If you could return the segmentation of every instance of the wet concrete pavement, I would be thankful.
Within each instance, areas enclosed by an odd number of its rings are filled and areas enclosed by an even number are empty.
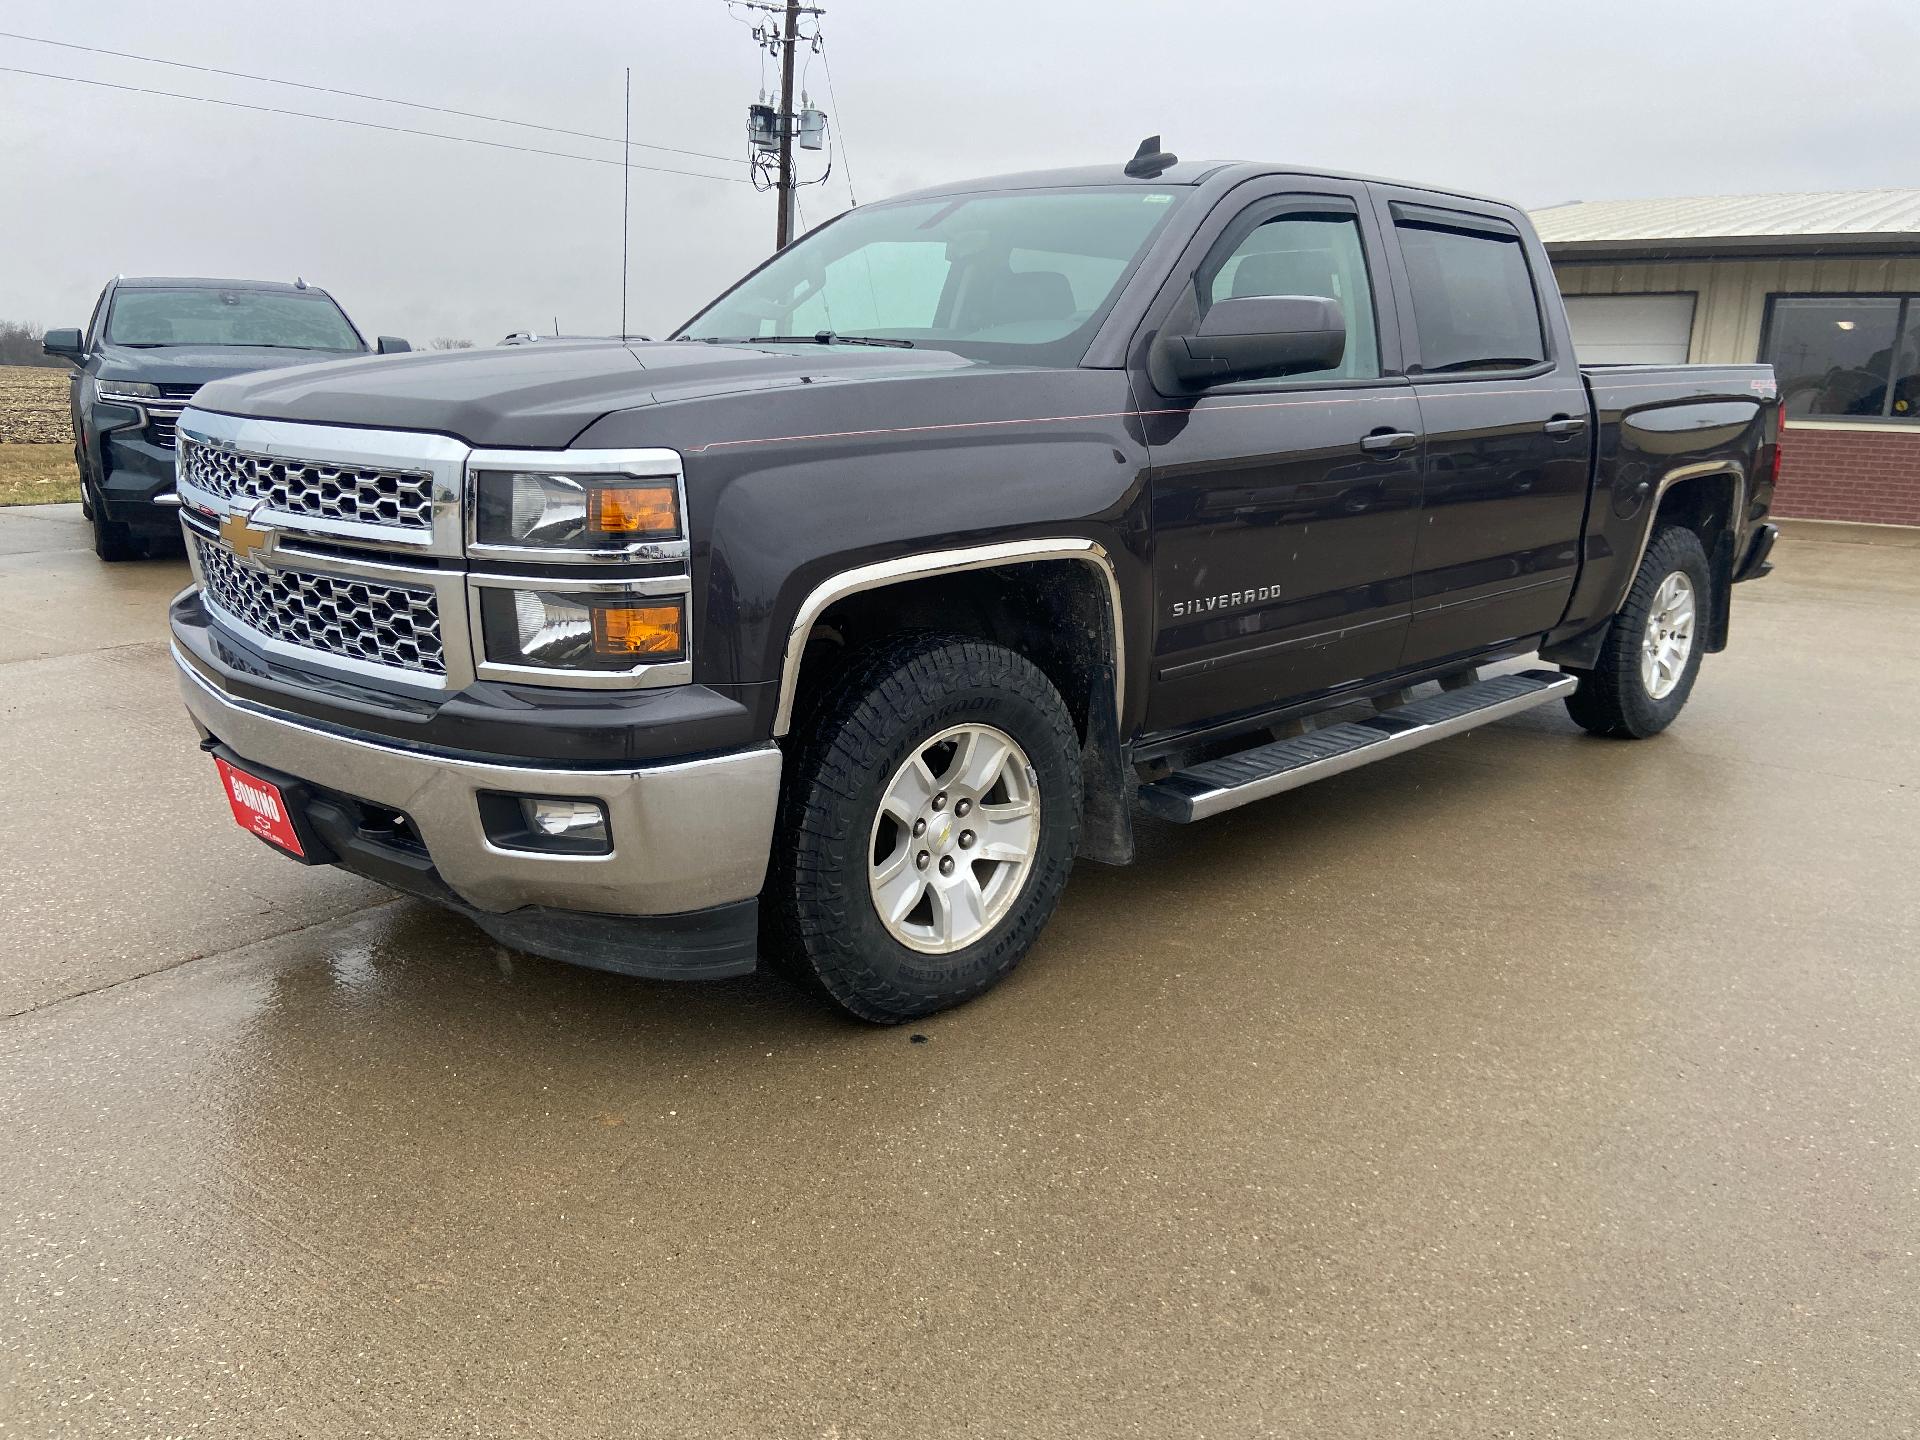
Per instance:
[[[1587,739],[1556,706],[1187,830],[1153,826],[1135,869],[1082,868],[1029,964],[991,997],[908,1032],[849,1027],[771,977],[698,988],[637,983],[504,953],[463,922],[332,872],[287,864],[235,829],[173,697],[159,615],[180,565],[99,566],[72,511],[0,512],[0,926],[0,1435],[950,1436],[1903,1435],[1920,1425],[1920,746],[1920,550],[1791,536],[1773,578],[1739,592],[1733,651],[1710,659],[1689,711],[1667,737],[1637,745]]]

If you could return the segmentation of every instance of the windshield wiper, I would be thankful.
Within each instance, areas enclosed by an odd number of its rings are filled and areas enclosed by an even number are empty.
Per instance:
[[[822,345],[843,344],[891,348],[914,348],[914,341],[902,338],[848,335],[823,330],[810,335],[789,335],[722,337],[699,337],[701,343],[750,345],[755,344],[818,344]]]

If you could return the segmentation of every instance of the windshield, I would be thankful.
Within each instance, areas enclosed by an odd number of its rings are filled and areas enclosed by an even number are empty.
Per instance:
[[[902,341],[950,350],[972,358],[1017,363],[1063,365],[1076,364],[1143,251],[1176,207],[1176,191],[1117,187],[1005,192],[885,204],[855,210],[795,243],[689,323],[677,339],[727,341],[821,335]]]
[[[155,347],[190,345],[249,346],[360,353],[365,347],[339,308],[329,297],[309,292],[197,289],[122,289],[114,295],[106,336],[112,344]]]

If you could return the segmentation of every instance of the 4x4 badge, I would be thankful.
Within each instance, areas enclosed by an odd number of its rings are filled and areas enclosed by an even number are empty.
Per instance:
[[[239,560],[255,564],[273,551],[276,534],[271,528],[255,525],[252,512],[231,512],[220,522],[219,531],[221,541]]]

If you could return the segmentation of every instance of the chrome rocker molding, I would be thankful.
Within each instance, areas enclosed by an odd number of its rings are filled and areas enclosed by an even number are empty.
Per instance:
[[[904,556],[844,571],[816,587],[801,604],[790,629],[783,658],[779,697],[772,733],[778,739],[790,731],[802,660],[814,624],[829,607],[848,596],[907,581],[1009,565],[1064,559],[1093,566],[1105,581],[1111,617],[1116,715],[1124,714],[1126,676],[1124,618],[1118,581],[1106,548],[1089,539],[1055,538],[1042,540],[1012,542]]]
[[[671,915],[755,897],[762,885],[770,851],[782,766],[781,752],[773,743],[695,760],[634,769],[501,766],[411,751],[319,727],[221,694],[174,648],[180,690],[197,728],[227,744],[240,758],[408,815],[420,835],[442,880],[474,909],[497,913],[535,905],[614,915]],[[480,791],[597,799],[606,809],[614,849],[606,855],[540,854],[495,846],[484,832],[476,797]]]

